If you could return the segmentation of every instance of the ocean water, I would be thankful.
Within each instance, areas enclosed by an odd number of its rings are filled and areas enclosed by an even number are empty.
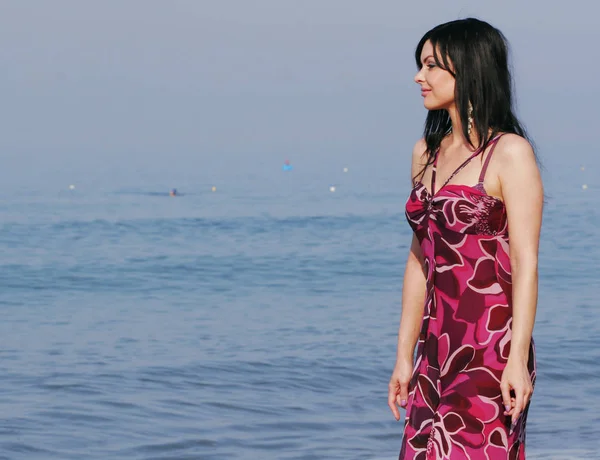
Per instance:
[[[81,177],[72,191],[66,182],[45,181],[44,186],[5,190],[0,205],[0,301],[2,316],[0,323],[0,459],[358,459],[397,459],[403,429],[387,408],[387,384],[394,363],[403,269],[411,234],[402,211],[409,187],[395,171],[338,172],[309,173],[299,168],[286,174],[276,168],[244,177],[190,179],[177,184],[160,181],[160,172],[137,182]],[[549,173],[540,259],[540,296],[535,333],[539,374],[528,423],[528,459],[600,458],[600,312],[599,186],[591,182],[586,190],[579,168]],[[166,192],[176,185],[183,196],[170,199]]]

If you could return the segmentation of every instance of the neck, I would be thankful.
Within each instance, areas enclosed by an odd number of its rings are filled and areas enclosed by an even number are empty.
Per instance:
[[[452,126],[452,131],[449,136],[451,145],[456,147],[460,147],[464,146],[471,149],[475,146],[479,145],[477,134],[472,126],[471,133],[470,137],[471,145],[468,140],[463,133],[462,122],[457,108],[454,104],[448,109],[448,113],[451,120]]]

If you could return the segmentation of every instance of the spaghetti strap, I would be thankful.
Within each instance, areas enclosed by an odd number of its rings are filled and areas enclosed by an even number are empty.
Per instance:
[[[479,148],[457,168],[453,172],[444,183],[440,188],[440,190],[446,186],[454,177],[457,174],[467,165],[470,161],[481,153],[481,148]],[[437,162],[439,154],[439,149],[434,160],[432,172],[432,177],[431,192],[433,196],[435,193],[435,182],[436,176]]]
[[[484,162],[479,178],[478,184],[483,184],[486,172],[491,158],[495,148],[497,146],[498,140],[504,135],[502,134],[498,136],[492,141],[494,143],[493,144]]]
[[[477,156],[482,153],[482,149],[479,148],[457,168],[453,172],[439,189],[440,190],[446,186],[471,160]],[[484,166],[480,175],[479,183],[483,183],[483,178],[492,153],[498,141],[503,134],[500,134],[490,141],[490,143],[492,146],[491,150],[486,159]],[[433,197],[436,193],[435,190],[435,186],[437,167],[437,163],[439,155],[439,148],[436,154],[432,168],[432,172],[430,192]]]
[[[439,155],[439,149],[440,151],[439,147],[435,155],[434,161],[432,167],[432,171],[430,188],[430,192],[432,196],[435,194],[435,183],[436,175],[437,163],[437,159]]]

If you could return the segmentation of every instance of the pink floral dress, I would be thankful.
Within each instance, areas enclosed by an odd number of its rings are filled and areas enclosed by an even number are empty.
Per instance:
[[[525,458],[525,427],[528,407],[524,410],[512,434],[510,416],[505,416],[500,387],[501,376],[509,354],[511,339],[512,308],[508,226],[505,204],[500,200],[486,194],[483,184],[485,173],[499,136],[493,141],[476,186],[447,184],[471,160],[482,153],[479,149],[459,167],[439,190],[435,191],[437,154],[433,166],[430,193],[421,181],[416,183],[406,204],[406,217],[419,241],[425,261],[427,288],[421,332],[418,340],[414,370],[410,385],[400,459],[449,459],[492,460]],[[535,351],[532,339],[528,366],[532,381],[535,382]]]

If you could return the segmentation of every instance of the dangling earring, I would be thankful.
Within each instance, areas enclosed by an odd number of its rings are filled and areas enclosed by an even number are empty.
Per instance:
[[[468,135],[470,136],[472,128],[473,122],[473,107],[470,101],[469,100],[468,113]]]

